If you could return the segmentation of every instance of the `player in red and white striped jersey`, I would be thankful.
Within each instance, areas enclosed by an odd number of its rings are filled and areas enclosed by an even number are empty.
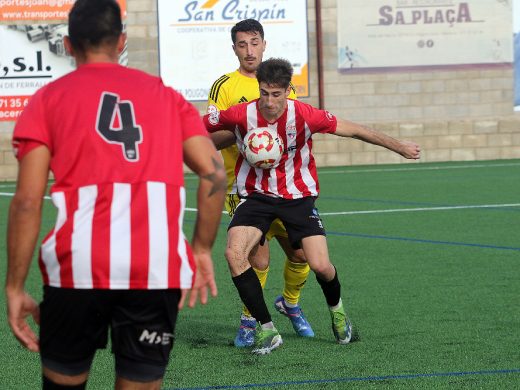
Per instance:
[[[325,133],[354,138],[385,147],[409,159],[419,159],[420,147],[412,142],[400,141],[366,127],[349,121],[338,119],[327,111],[317,109],[305,103],[288,99],[293,68],[287,60],[271,59],[261,63],[257,71],[260,93],[260,98],[252,102],[234,106],[226,110],[205,115],[204,122],[210,132],[234,128],[237,145],[240,151],[244,135],[253,128],[266,127],[275,129],[284,142],[285,150],[279,165],[267,170],[251,167],[240,155],[235,166],[238,192],[242,199],[229,226],[226,255],[234,282],[241,298],[253,316],[262,326],[255,336],[255,347],[252,353],[263,354],[268,353],[282,344],[281,336],[275,328],[264,300],[260,284],[247,260],[249,252],[263,239],[272,221],[277,217],[285,224],[292,247],[301,247],[324,293],[331,315],[333,333],[338,343],[347,345],[352,339],[352,327],[343,307],[340,295],[340,285],[336,270],[329,259],[324,228],[314,202],[319,193],[318,175],[312,152],[312,134]]]
[[[164,86],[159,78],[118,65],[118,56],[125,44],[120,9],[115,0],[77,0],[69,14],[69,36],[64,42],[76,61],[77,69],[40,89],[32,98],[17,122],[13,136],[13,143],[19,163],[17,190],[10,207],[8,230],[8,268],[6,286],[9,323],[14,334],[25,347],[41,353],[44,389],[72,385],[84,388],[95,351],[106,344],[109,328],[115,357],[118,388],[159,388],[172,346],[177,309],[182,307],[189,289],[189,307],[195,306],[199,293],[202,304],[207,302],[208,288],[214,297],[217,293],[211,256],[211,250],[219,224],[225,191],[225,170],[196,109],[174,90]],[[55,179],[50,191],[52,200],[57,209],[57,223],[41,244],[40,263],[44,285],[44,296],[40,313],[34,300],[23,290],[39,231],[42,202],[50,169]],[[197,219],[191,246],[182,232],[185,201],[183,161],[199,176]],[[30,314],[41,319],[39,340],[24,321]]]

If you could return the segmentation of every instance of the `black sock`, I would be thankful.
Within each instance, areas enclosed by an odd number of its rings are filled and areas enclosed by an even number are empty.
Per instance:
[[[339,303],[341,295],[341,286],[337,276],[337,272],[335,269],[335,274],[334,278],[330,281],[325,281],[321,279],[316,275],[316,279],[320,285],[326,299],[328,306],[335,306]]]
[[[52,381],[48,378],[46,376],[42,375],[42,389],[45,390],[85,390],[86,388],[86,382],[83,383],[78,385],[66,385],[58,384]]]
[[[233,282],[238,290],[241,300],[256,320],[262,324],[264,324],[272,321],[264,299],[262,288],[257,276],[253,269],[250,268],[243,273],[232,278]]]

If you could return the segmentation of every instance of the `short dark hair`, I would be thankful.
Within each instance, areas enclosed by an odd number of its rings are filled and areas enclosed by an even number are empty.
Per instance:
[[[82,52],[92,47],[98,47],[104,45],[116,45],[122,30],[121,10],[116,0],[77,0],[69,12],[68,31],[69,38],[73,48]]]
[[[259,33],[263,41],[264,38],[264,32],[263,27],[260,22],[254,19],[246,19],[237,23],[231,30],[231,36],[233,44],[237,43],[236,42],[236,38],[237,32],[255,32]]]
[[[256,72],[256,77],[259,83],[263,82],[271,86],[280,87],[286,89],[290,85],[293,73],[293,68],[289,61],[281,58],[270,58],[260,64]]]

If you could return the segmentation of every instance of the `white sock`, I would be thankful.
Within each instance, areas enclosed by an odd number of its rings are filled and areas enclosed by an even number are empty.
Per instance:
[[[294,304],[287,302],[284,298],[284,303],[286,307],[293,308],[294,308],[298,307],[298,303]]]
[[[339,309],[343,306],[342,304],[342,300],[341,297],[337,305],[328,307],[332,310],[336,310]]]

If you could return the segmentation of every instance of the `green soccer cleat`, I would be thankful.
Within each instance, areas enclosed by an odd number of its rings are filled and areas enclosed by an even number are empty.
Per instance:
[[[348,344],[352,339],[352,326],[351,322],[345,313],[343,306],[339,308],[334,310],[330,309],[329,308],[330,312],[332,324],[332,329],[337,342],[337,343],[342,344]]]
[[[282,345],[283,341],[279,332],[275,329],[263,329],[259,326],[257,329],[255,337],[255,345],[252,351],[253,354],[262,355],[269,354],[273,350],[277,348]]]

